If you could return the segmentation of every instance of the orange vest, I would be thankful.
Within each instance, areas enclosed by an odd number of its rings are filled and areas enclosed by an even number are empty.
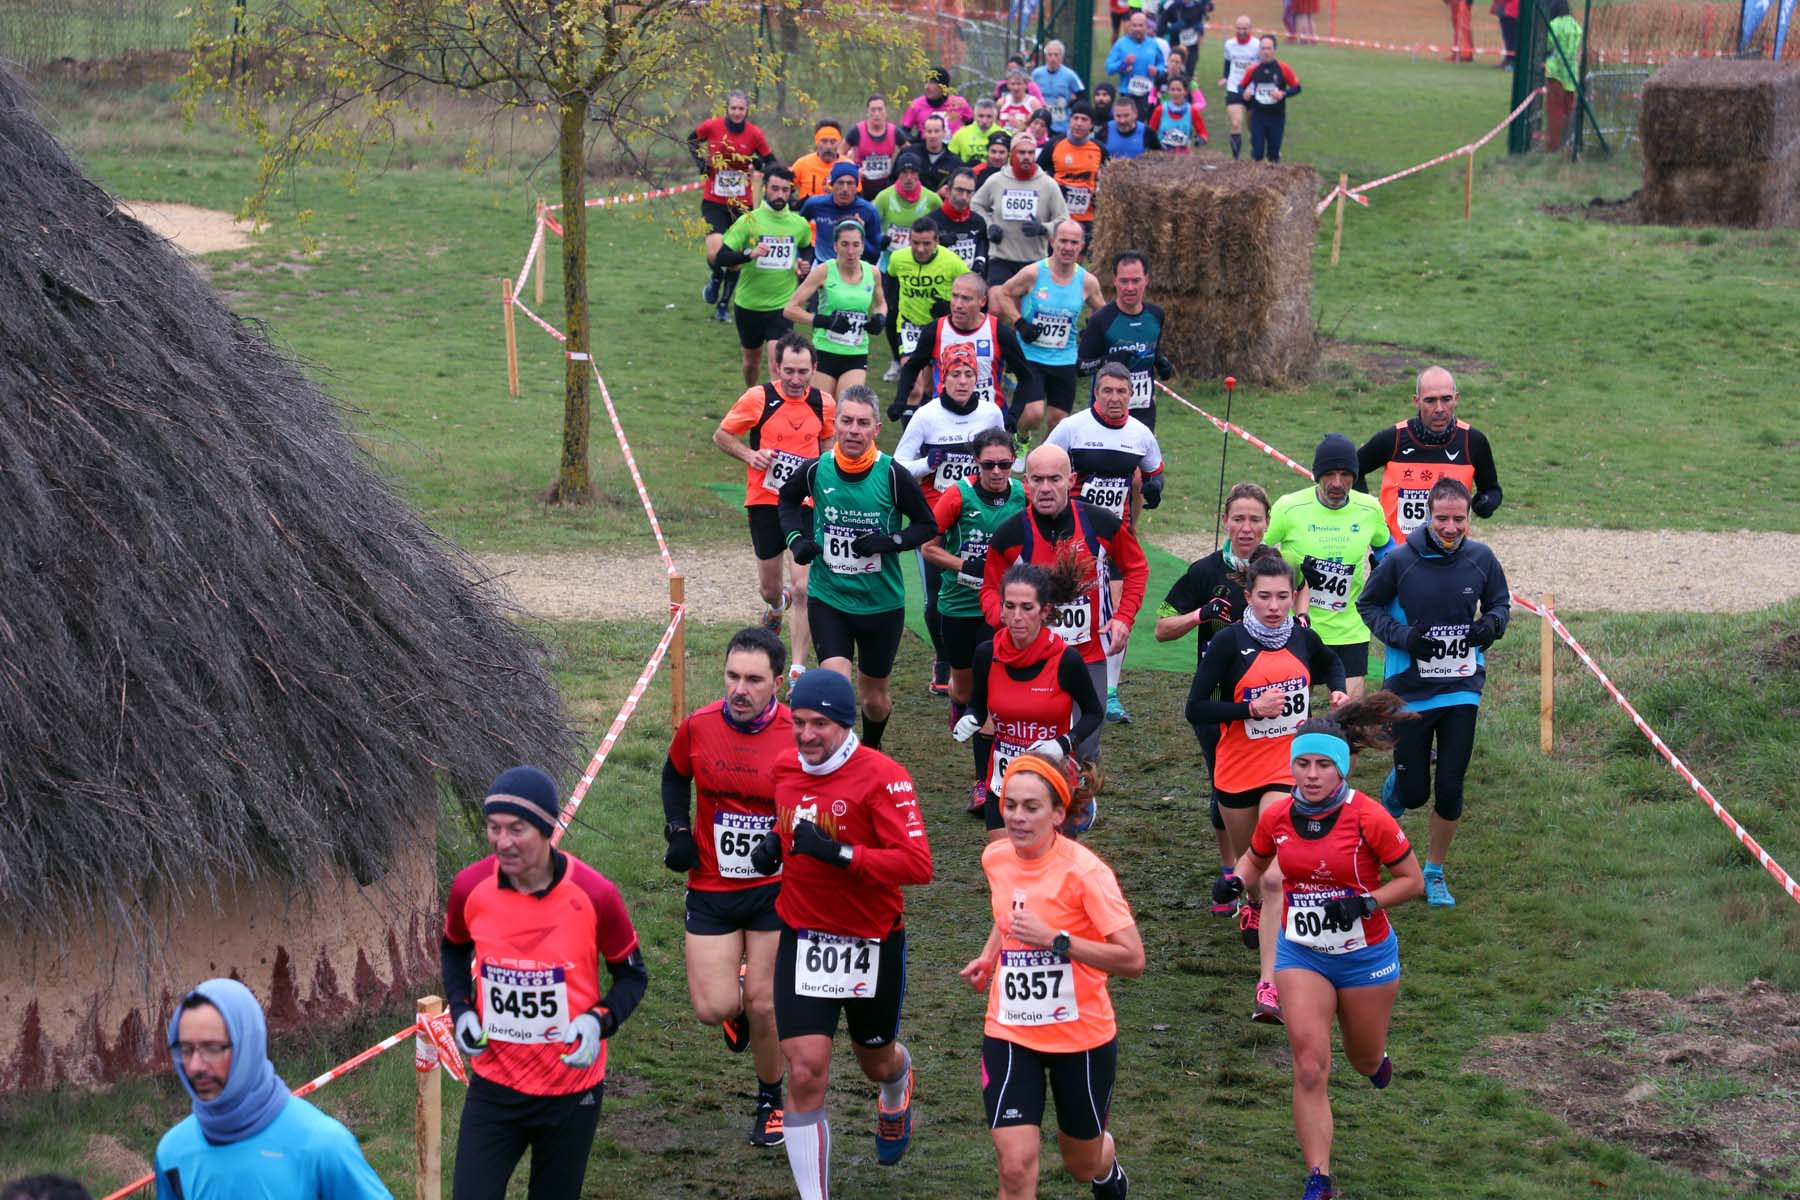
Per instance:
[[[1411,439],[1408,421],[1397,422],[1394,448],[1384,469],[1379,499],[1391,533],[1396,541],[1403,542],[1412,530],[1426,523],[1429,517],[1427,496],[1432,485],[1440,478],[1455,478],[1473,493],[1475,470],[1470,462],[1469,425],[1458,419],[1449,443],[1443,446],[1424,446]]]
[[[1076,220],[1084,222],[1093,220],[1093,198],[1101,165],[1103,152],[1097,141],[1091,138],[1085,144],[1077,145],[1064,138],[1056,143],[1053,153],[1052,175],[1064,190],[1070,213]]]
[[[1216,756],[1215,785],[1219,790],[1232,793],[1293,786],[1289,752],[1295,729],[1308,715],[1311,679],[1307,664],[1286,647],[1277,651],[1261,650],[1237,684],[1231,700],[1244,703],[1273,688],[1282,692],[1287,698],[1280,713],[1270,718],[1249,717],[1224,723]]]

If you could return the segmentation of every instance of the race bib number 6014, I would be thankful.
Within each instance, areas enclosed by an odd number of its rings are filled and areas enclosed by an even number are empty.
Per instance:
[[[876,995],[881,949],[881,941],[800,929],[796,934],[795,992],[800,995],[837,999],[867,999]]]

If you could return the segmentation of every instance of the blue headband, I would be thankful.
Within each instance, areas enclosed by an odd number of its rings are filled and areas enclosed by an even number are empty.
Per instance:
[[[1316,731],[1300,734],[1292,740],[1290,752],[1290,762],[1305,754],[1315,754],[1327,757],[1338,767],[1341,775],[1347,778],[1350,772],[1350,749],[1346,740],[1334,734]]]

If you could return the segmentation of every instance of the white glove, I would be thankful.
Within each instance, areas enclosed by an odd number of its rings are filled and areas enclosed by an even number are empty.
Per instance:
[[[600,1020],[593,1013],[583,1013],[574,1020],[564,1039],[565,1043],[572,1043],[574,1048],[560,1057],[564,1065],[577,1070],[584,1070],[592,1066],[597,1059],[602,1044]]]
[[[953,736],[957,742],[967,742],[979,730],[981,722],[973,713],[967,713],[961,717],[953,728]]]
[[[488,1048],[487,1038],[479,1017],[473,1010],[464,1012],[456,1019],[455,1026],[456,1040],[461,1049],[471,1058],[477,1057]]]
[[[1045,759],[1054,764],[1061,764],[1065,756],[1061,743],[1055,739],[1046,739],[1035,742],[1026,749],[1028,754]]]

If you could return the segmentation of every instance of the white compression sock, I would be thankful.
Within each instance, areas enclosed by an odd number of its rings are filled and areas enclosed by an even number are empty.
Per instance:
[[[908,1082],[912,1065],[910,1053],[902,1044],[899,1048],[901,1057],[900,1067],[895,1078],[880,1084],[881,1104],[890,1111],[898,1109],[905,1102]]]
[[[1107,683],[1109,692],[1116,692],[1120,681],[1126,650],[1122,647],[1115,653],[1107,655],[1106,666]]]
[[[829,1200],[831,1139],[829,1125],[824,1109],[801,1113],[788,1112],[783,1121],[784,1144],[801,1200]]]

